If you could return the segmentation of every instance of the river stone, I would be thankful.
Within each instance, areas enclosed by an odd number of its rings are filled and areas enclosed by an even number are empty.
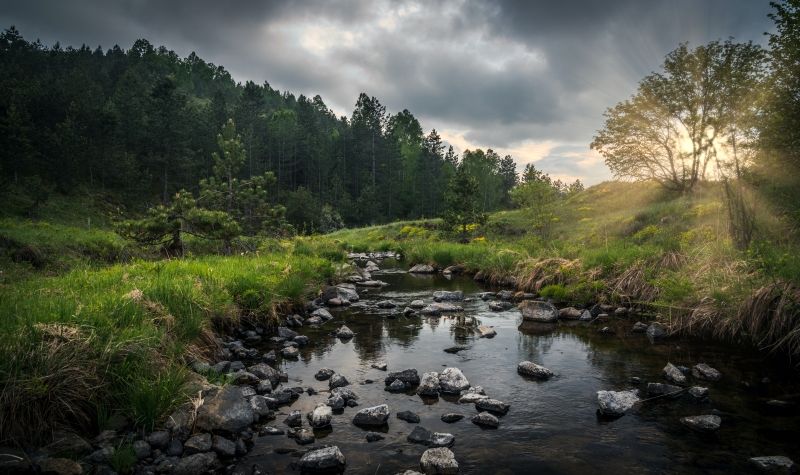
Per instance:
[[[459,400],[459,404],[472,404],[476,402],[481,399],[487,399],[488,396],[477,391],[472,391],[472,387],[464,393],[463,392]]]
[[[710,381],[717,381],[721,379],[722,375],[719,371],[712,367],[704,363],[696,364],[692,369],[692,375],[696,378],[705,380]]]
[[[388,367],[387,363],[385,362],[377,362],[377,363],[370,364],[372,368],[377,369],[382,371],[386,371]]]
[[[330,446],[317,449],[311,450],[304,454],[300,459],[298,463],[299,468],[304,472],[323,472],[342,471],[346,465],[346,461],[344,456],[337,446]]]
[[[341,339],[348,339],[353,338],[354,334],[355,333],[346,326],[347,325],[342,325],[336,332],[336,336]]]
[[[389,285],[386,282],[378,280],[365,280],[357,283],[358,285],[366,287],[381,287]]]
[[[296,433],[294,437],[297,444],[302,445],[306,445],[311,444],[315,442],[315,438],[314,433],[310,430],[306,429],[302,429]]]
[[[306,324],[309,325],[319,325],[323,323],[323,321],[320,317],[314,316],[307,318],[306,320]]]
[[[495,293],[491,292],[481,292],[476,295],[480,298],[485,301],[493,299],[495,297]]]
[[[593,318],[592,313],[588,310],[584,310],[580,316],[578,321],[582,321],[585,322],[593,320]]]
[[[795,473],[796,467],[794,463],[790,458],[783,456],[761,456],[749,458],[751,464],[761,471],[771,473],[784,473],[786,474]]]
[[[212,450],[217,453],[221,457],[232,457],[236,455],[236,444],[232,441],[228,439],[218,435],[214,435],[212,441]]]
[[[557,322],[559,315],[558,308],[547,302],[527,300],[520,303],[519,306],[524,320],[545,323],[550,323]]]
[[[300,346],[306,346],[309,342],[309,337],[304,335],[299,335],[294,338],[294,342],[298,344]]]
[[[648,326],[648,325],[642,322],[636,322],[633,326],[631,330],[632,333],[643,333],[647,332]]]
[[[694,387],[689,388],[688,392],[693,398],[697,399],[702,400],[707,398],[709,394],[708,388],[704,387],[696,386],[692,386]]]
[[[291,346],[283,348],[281,352],[284,358],[297,358],[299,355],[299,351],[298,347]]]
[[[488,412],[480,412],[480,413],[472,417],[471,420],[473,423],[480,426],[496,428],[499,426],[499,419],[495,416]]]
[[[559,310],[559,318],[567,320],[576,320],[580,318],[583,312],[581,310],[574,307],[566,307]]]
[[[659,341],[667,338],[668,334],[667,330],[662,324],[657,322],[652,322],[648,327],[646,331],[646,335],[651,342]]]
[[[412,431],[407,437],[407,440],[412,443],[416,443],[425,445],[429,445],[432,437],[432,433],[428,430],[421,426],[416,426]]]
[[[318,370],[314,377],[318,380],[321,381],[327,380],[331,378],[335,373],[335,371],[331,369],[327,368],[320,368],[322,369]]]
[[[499,298],[503,300],[510,300],[514,297],[514,293],[512,291],[508,290],[502,290],[496,293],[497,298]]]
[[[346,387],[339,387],[330,391],[331,396],[338,396],[342,398],[345,402],[352,401],[357,401],[358,397],[352,390]]]
[[[269,380],[273,387],[277,386],[279,384],[281,377],[281,373],[277,370],[265,363],[258,363],[247,368],[248,371],[256,376],[262,380]]]
[[[439,433],[437,432],[432,434],[429,445],[433,447],[451,447],[455,442],[455,438],[452,434],[448,433]]]
[[[289,327],[280,326],[277,330],[278,336],[285,339],[290,340],[294,338],[298,335],[295,331],[288,328]]]
[[[401,380],[397,379],[387,386],[385,388],[386,391],[398,393],[400,392],[404,392],[406,389],[406,384],[404,384]]]
[[[427,475],[454,475],[459,473],[459,466],[452,451],[445,447],[429,448],[423,453],[420,462],[421,471]]]
[[[406,369],[401,371],[395,372],[390,372],[387,376],[384,381],[387,386],[391,384],[396,380],[399,380],[403,383],[408,386],[416,386],[420,384],[420,378],[418,373],[416,369]]]
[[[417,264],[409,269],[408,273],[414,273],[429,274],[437,272],[432,266],[425,264]]]
[[[384,301],[380,301],[375,305],[379,308],[384,309],[388,309],[395,308],[397,305],[393,302],[389,300],[382,300]]]
[[[494,327],[483,325],[479,325],[478,327],[478,331],[480,335],[481,338],[493,338],[497,333]]]
[[[332,319],[333,317],[331,313],[327,309],[323,308],[319,308],[315,310],[310,314],[313,317],[317,317],[324,321],[327,321]]]
[[[240,387],[229,385],[224,387],[211,397],[206,399],[204,403],[198,410],[196,421],[196,428],[202,431],[222,431],[232,433],[237,433],[248,427],[256,418],[250,403],[243,397]]]
[[[184,452],[189,455],[197,453],[208,452],[212,446],[211,434],[207,433],[200,433],[202,434],[197,434],[188,439],[184,444]]]
[[[476,401],[474,406],[480,411],[488,411],[497,414],[503,415],[507,413],[510,406],[507,404],[498,400],[489,398],[484,398]]]
[[[365,440],[369,443],[376,442],[384,439],[384,436],[377,433],[371,432],[365,436]]]
[[[701,432],[712,432],[719,429],[721,422],[721,418],[716,415],[701,415],[695,416],[684,417],[680,419],[680,422],[691,429]]]
[[[613,417],[619,417],[623,415],[639,401],[636,390],[629,390],[625,391],[597,391],[597,399],[599,407],[599,411],[601,415]]]
[[[488,305],[489,310],[497,312],[504,311],[510,309],[514,305],[507,301],[491,301]]]
[[[289,414],[284,421],[285,424],[290,427],[302,427],[302,416],[300,410],[293,410]]]
[[[446,413],[441,416],[441,420],[446,423],[453,423],[459,421],[464,418],[464,415],[456,413]]]
[[[453,367],[448,367],[438,375],[439,385],[440,390],[442,393],[453,394],[460,394],[460,392],[469,388],[471,385],[460,369]]]
[[[350,384],[348,380],[342,374],[335,373],[330,377],[329,382],[329,388],[334,389],[338,387],[342,387],[346,386]]]
[[[353,424],[360,426],[382,426],[386,424],[390,413],[388,405],[384,404],[381,405],[365,408],[357,412],[353,420]]]
[[[337,395],[332,395],[328,398],[327,405],[333,410],[342,410],[345,406],[345,400],[341,396]]]
[[[423,300],[419,299],[415,300],[413,300],[408,306],[413,309],[418,309],[422,308],[426,305]]]
[[[91,453],[86,458],[86,460],[94,464],[107,464],[112,460],[115,450],[113,446],[105,446],[99,448]],[[169,450],[172,444],[177,444],[181,450],[175,455],[179,455],[182,451],[182,445],[180,441],[176,439],[172,439],[167,447],[167,452],[169,455]]]
[[[434,291],[433,296],[434,301],[438,302],[449,301],[460,301],[464,299],[463,291]]]
[[[552,371],[544,367],[532,362],[528,361],[524,361],[518,364],[517,371],[519,374],[537,379],[544,380],[551,378],[553,375]]]
[[[675,384],[682,385],[686,384],[686,377],[680,369],[671,363],[668,362],[666,366],[663,369],[663,374],[666,379]]]
[[[668,384],[656,383],[650,382],[647,386],[647,393],[649,397],[669,395],[670,398],[680,398],[682,394],[681,392],[684,388],[677,386]]]
[[[420,419],[418,415],[410,411],[401,411],[396,414],[396,417],[401,420],[411,423],[419,423]]]
[[[327,427],[331,425],[333,415],[331,407],[325,404],[320,403],[316,407],[308,416],[311,427],[317,429]]]
[[[363,269],[368,272],[375,272],[380,270],[378,266],[375,262],[371,261],[368,261]]]
[[[146,441],[154,448],[162,449],[167,446],[171,438],[169,431],[159,430],[161,431],[155,431],[150,434],[146,437]],[[88,449],[86,451],[91,450],[91,445],[90,447],[87,442]]]
[[[146,458],[151,455],[151,445],[144,440],[137,440],[132,443],[132,448],[136,456],[137,460],[141,460]]]
[[[218,459],[216,453],[212,452],[207,452],[187,456],[179,460],[171,473],[175,475],[192,475],[210,472],[214,470],[218,464]]]

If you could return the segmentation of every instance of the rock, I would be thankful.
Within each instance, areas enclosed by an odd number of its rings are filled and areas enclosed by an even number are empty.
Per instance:
[[[381,435],[377,433],[371,432],[367,434],[365,438],[368,443],[376,442],[384,439],[384,436]]]
[[[611,328],[607,326],[597,329],[598,333],[605,335],[610,335],[615,334],[615,331]]]
[[[693,430],[701,432],[712,432],[719,429],[721,422],[721,418],[716,415],[701,415],[697,416],[684,417],[680,419],[681,423]]]
[[[399,380],[406,385],[411,387],[416,386],[420,384],[420,378],[418,373],[416,369],[407,369],[397,372],[393,372],[389,373],[385,379],[385,385],[389,385],[396,380]]]
[[[377,264],[372,261],[368,261],[365,266],[364,270],[371,273],[371,272],[375,272],[380,270]]]
[[[397,305],[393,302],[389,300],[381,300],[383,301],[379,301],[376,305],[378,308],[387,309],[395,308]]]
[[[385,390],[391,392],[403,392],[406,390],[407,386],[399,379],[394,381],[388,386],[386,386]]]
[[[481,338],[493,338],[497,333],[494,327],[483,325],[479,325],[478,327],[478,331],[480,335]]]
[[[420,467],[422,472],[428,475],[434,474],[439,475],[451,475],[458,474],[459,470],[459,466],[452,451],[445,447],[429,448],[423,453],[420,462]]]
[[[301,471],[313,473],[316,472],[323,472],[342,471],[346,465],[346,461],[344,456],[337,446],[330,446],[317,449],[311,450],[304,454],[299,460],[298,465]]]
[[[228,439],[218,435],[214,435],[212,441],[212,450],[217,453],[220,457],[232,457],[236,455],[236,444],[232,441]]]
[[[132,447],[138,461],[150,457],[151,453],[151,446],[147,441],[143,440],[137,440],[132,443]]]
[[[206,453],[190,455],[179,460],[172,472],[175,475],[194,475],[200,473],[205,473],[213,471],[219,463],[217,456],[214,452],[204,452]]]
[[[386,371],[388,367],[387,363],[385,362],[379,362],[371,364],[371,367],[382,371]]]
[[[453,423],[459,421],[464,418],[464,415],[456,413],[446,413],[441,416],[441,420],[446,423]]]
[[[412,431],[407,437],[407,440],[412,443],[416,443],[425,445],[429,445],[433,434],[428,430],[421,426],[416,426]]]
[[[784,473],[786,474],[795,473],[796,467],[794,463],[790,458],[783,456],[762,456],[758,457],[753,457],[749,459],[750,463],[758,469],[765,472],[774,473]]]
[[[396,417],[401,420],[411,423],[419,423],[420,419],[418,415],[410,411],[401,411],[396,414]]]
[[[669,395],[670,398],[677,398],[681,397],[683,388],[679,386],[669,385],[671,384],[653,383],[648,383],[647,388],[647,393],[649,397]]]
[[[332,320],[333,316],[327,309],[323,308],[319,308],[315,310],[310,314],[313,317],[317,317],[324,321]]]
[[[152,432],[149,436],[147,436],[146,440],[151,446],[155,448],[162,449],[166,447],[171,439],[170,432],[161,430]]]
[[[429,274],[437,272],[432,266],[425,264],[417,264],[410,268],[408,272],[412,273]]]
[[[462,393],[459,403],[464,404],[472,404],[480,399],[484,399],[488,398],[485,393],[482,387],[478,386],[474,386]]]
[[[277,330],[278,336],[285,339],[290,340],[297,336],[298,335],[295,331],[288,328],[287,327],[279,326]]]
[[[299,354],[299,350],[298,348],[293,346],[289,346],[282,349],[281,353],[284,358],[298,358]]]
[[[350,401],[354,401],[358,400],[358,396],[350,389],[345,387],[335,388],[329,393],[333,396],[338,396],[342,398],[345,402]]]
[[[300,346],[306,346],[309,342],[310,341],[308,336],[303,335],[299,335],[294,338],[294,342],[296,343]]]
[[[559,318],[567,320],[576,320],[580,318],[583,312],[583,311],[574,307],[567,307],[559,310]]]
[[[261,380],[268,380],[274,388],[276,386],[280,383],[281,373],[277,370],[265,363],[258,363],[247,368],[247,371],[251,373],[257,377]]]
[[[302,445],[307,445],[315,442],[315,437],[312,431],[306,429],[302,429],[296,433],[294,437],[297,444]]]
[[[689,395],[696,399],[701,400],[708,398],[709,392],[708,388],[704,387],[696,386],[692,386],[688,391]]]
[[[55,431],[53,434],[53,441],[44,448],[45,453],[52,455],[58,455],[79,456],[88,453],[92,450],[92,446],[84,439],[73,432],[65,431]],[[165,431],[158,431],[150,435],[156,434],[153,441],[158,443],[157,447],[164,447],[169,442],[170,436],[169,432]]]
[[[327,427],[331,425],[333,415],[332,408],[325,404],[320,403],[316,407],[308,416],[311,427],[317,429]]]
[[[692,375],[696,378],[705,380],[710,381],[717,381],[721,379],[722,375],[719,371],[712,367],[704,363],[696,364],[692,369]]]
[[[189,455],[204,452],[208,452],[212,447],[212,438],[210,433],[201,433],[193,436],[184,443],[184,452]]]
[[[342,374],[335,373],[330,377],[329,382],[329,388],[334,389],[338,387],[342,387],[346,386],[350,384],[348,380]]]
[[[346,325],[342,325],[336,332],[336,336],[341,339],[349,339],[354,337],[354,332],[347,327]]]
[[[539,301],[527,300],[520,303],[519,306],[524,320],[545,323],[552,323],[557,322],[559,315],[558,309],[550,303]]]
[[[514,294],[512,291],[508,290],[503,290],[496,293],[496,297],[502,300],[510,300],[513,298]]]
[[[262,360],[267,363],[270,364],[274,364],[277,359],[276,353],[275,350],[270,350],[270,351],[266,353],[262,356]]]
[[[423,300],[418,299],[413,301],[412,301],[408,306],[413,309],[418,309],[422,308],[426,305]]]
[[[635,390],[629,390],[625,391],[597,391],[597,399],[599,407],[599,411],[601,415],[611,417],[620,417],[637,403],[639,399]]]
[[[315,316],[313,316],[306,319],[305,323],[308,325],[319,325],[323,323],[323,320],[319,317]]]
[[[433,296],[434,301],[438,302],[449,301],[460,301],[464,299],[463,291],[434,291]]]
[[[468,347],[464,346],[452,346],[454,347],[445,348],[443,351],[447,353],[454,354],[456,354],[461,351],[468,349]]]
[[[421,381],[417,390],[417,394],[421,396],[432,397],[438,397],[440,389],[440,382],[438,372],[428,372],[423,374]]]
[[[507,301],[492,301],[488,303],[488,308],[492,311],[498,312],[507,310],[513,307],[513,304]]]
[[[83,473],[83,469],[80,464],[73,460],[66,458],[46,458],[38,462],[40,473],[54,475],[80,475]]]
[[[292,427],[302,427],[302,416],[300,410],[294,410],[285,418],[284,422],[287,426]]]
[[[495,297],[495,293],[491,292],[481,292],[477,294],[478,298],[479,298],[485,301],[493,299]]]
[[[499,425],[499,421],[497,417],[493,415],[488,412],[480,412],[480,413],[472,417],[471,420],[474,424],[485,427],[497,428]]]
[[[259,434],[260,436],[271,435],[283,435],[284,431],[281,429],[275,427],[269,426],[265,426],[260,429]]]
[[[452,367],[448,367],[438,375],[440,392],[448,394],[460,394],[460,392],[469,388],[471,385],[460,369]]]
[[[507,413],[509,409],[509,405],[498,400],[489,398],[485,398],[477,400],[474,404],[476,408],[480,411],[488,411],[497,414],[503,415]]]
[[[210,367],[212,371],[217,374],[226,374],[228,371],[229,366],[230,368],[230,362],[228,361],[221,361]]]
[[[386,424],[390,413],[388,405],[384,404],[381,405],[365,408],[356,413],[353,420],[353,424],[360,426],[382,426]]]
[[[455,442],[455,438],[452,434],[448,433],[439,433],[437,432],[432,434],[429,445],[433,447],[451,447]]]
[[[671,363],[668,362],[666,366],[663,369],[663,374],[666,379],[675,384],[682,385],[686,384],[686,377],[680,369]]]
[[[624,307],[619,307],[614,310],[614,313],[615,317],[624,317],[628,315],[629,313],[629,309]]]
[[[237,433],[245,429],[256,419],[252,407],[243,396],[240,388],[228,385],[219,390],[214,396],[207,398],[202,406],[198,410],[196,422],[196,428],[203,431],[223,431],[231,433]]]
[[[172,439],[165,450],[165,453],[170,456],[181,456],[183,453],[183,445],[180,440],[176,439]]]
[[[535,363],[528,361],[524,361],[519,363],[517,369],[518,374],[530,377],[541,380],[545,380],[550,378],[553,376],[553,372],[546,368]]]
[[[365,280],[357,283],[358,285],[366,287],[381,287],[386,286],[389,284],[388,283],[378,280]]]
[[[345,400],[341,396],[337,395],[331,395],[326,403],[333,410],[337,411],[342,410],[345,406]]]
[[[589,310],[584,310],[581,314],[578,320],[583,322],[587,322],[593,320],[594,318]]]
[[[668,333],[665,327],[661,324],[657,322],[652,322],[648,327],[646,331],[646,335],[651,342],[659,341],[668,337]]]
[[[322,368],[314,375],[315,379],[322,381],[330,379],[335,373],[335,371],[331,369],[327,368]]]
[[[456,305],[451,303],[443,302],[439,302],[428,305],[418,311],[420,314],[430,316],[436,316],[440,315],[444,313],[456,313],[461,312],[465,309],[459,305]]]

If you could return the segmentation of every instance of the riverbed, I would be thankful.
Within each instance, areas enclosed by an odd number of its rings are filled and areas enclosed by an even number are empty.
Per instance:
[[[392,474],[419,467],[420,457],[427,447],[406,441],[415,425],[456,436],[452,449],[463,473],[537,473],[541,474],[632,473],[750,473],[749,457],[780,454],[800,461],[800,418],[795,403],[800,391],[795,372],[789,365],[752,351],[703,341],[675,338],[653,345],[644,334],[629,331],[637,317],[612,318],[602,323],[570,322],[545,325],[524,324],[518,308],[494,313],[476,294],[488,290],[469,278],[409,274],[389,259],[372,276],[389,284],[381,288],[358,288],[361,299],[351,306],[331,310],[335,318],[317,328],[305,327],[298,330],[312,341],[300,351],[300,359],[279,361],[280,369],[289,375],[287,386],[313,387],[319,394],[302,396],[290,406],[282,407],[270,425],[286,430],[283,420],[292,409],[306,413],[327,399],[328,381],[317,381],[313,375],[324,366],[344,375],[359,398],[359,406],[334,416],[331,430],[315,431],[316,443],[303,447],[287,436],[260,436],[241,467],[258,464],[270,473],[297,473],[293,463],[309,448],[336,444],[346,457],[348,474]],[[469,420],[478,412],[472,404],[458,404],[458,397],[423,399],[411,392],[398,394],[384,391],[386,373],[371,366],[386,361],[389,372],[413,367],[421,373],[458,367],[473,385],[481,385],[488,395],[511,405],[497,429],[483,429]],[[691,381],[709,388],[710,399],[700,403],[687,396],[676,399],[662,398],[637,405],[622,417],[611,421],[597,417],[597,390],[639,389],[644,397],[647,382],[663,382],[662,369],[668,362],[689,367],[704,361],[724,375],[718,382]],[[435,290],[462,290],[466,298],[463,314],[437,317],[403,316],[402,308],[414,299],[431,302]],[[375,429],[385,438],[369,444],[365,438],[369,431],[353,425],[352,418],[359,409],[386,403],[391,412],[387,428]],[[723,419],[719,430],[710,434],[694,432],[679,422],[680,417],[715,413]],[[548,381],[536,381],[517,375],[517,363],[528,360],[545,366],[556,374]],[[344,324],[355,332],[355,337],[344,342],[329,333]],[[495,338],[480,338],[474,328],[478,323],[495,327]],[[419,425],[395,418],[399,411],[411,411],[419,415]],[[459,413],[466,417],[452,424],[441,421],[442,414]],[[376,302],[389,299],[399,305],[393,309],[377,309]],[[791,402],[786,408],[767,403],[775,399]],[[453,346],[466,347],[456,354],[442,351]],[[597,331],[607,325],[614,333],[606,334]]]

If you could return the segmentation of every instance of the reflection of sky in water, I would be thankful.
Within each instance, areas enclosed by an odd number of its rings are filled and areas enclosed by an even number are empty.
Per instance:
[[[334,416],[333,431],[318,434],[317,445],[337,444],[347,458],[349,473],[391,473],[418,468],[419,457],[426,448],[405,441],[414,425],[396,419],[395,413],[407,409],[419,414],[422,426],[432,431],[449,432],[457,436],[453,450],[464,473],[631,473],[726,473],[745,470],[748,456],[784,454],[800,461],[800,454],[793,443],[800,431],[798,416],[764,416],[763,403],[767,395],[743,392],[739,380],[757,381],[767,373],[774,380],[772,397],[799,392],[796,385],[781,387],[780,377],[789,373],[778,368],[764,369],[759,359],[717,346],[676,340],[667,345],[651,346],[642,335],[625,335],[632,322],[615,322],[618,336],[600,336],[594,327],[576,324],[547,327],[523,324],[517,309],[497,313],[488,311],[487,303],[478,299],[464,303],[467,316],[498,329],[495,339],[476,339],[468,329],[471,318],[406,318],[399,314],[404,305],[420,297],[430,303],[433,290],[463,289],[467,295],[482,291],[472,280],[377,272],[375,277],[392,284],[382,289],[359,290],[363,300],[356,306],[334,312],[336,318],[319,329],[303,328],[313,343],[302,351],[301,360],[282,364],[290,377],[289,386],[314,387],[321,394],[302,397],[268,424],[286,429],[282,421],[290,410],[310,411],[317,403],[327,400],[327,382],[316,381],[312,376],[323,366],[344,374],[359,397],[360,408],[387,403],[392,413],[384,440],[369,444],[364,439],[366,432],[350,423],[358,408],[346,408],[344,414]],[[596,419],[596,390],[630,388],[629,378],[636,375],[646,381],[661,381],[660,372],[666,361],[688,365],[705,361],[721,370],[726,378],[720,383],[708,383],[714,401],[701,405],[684,400],[650,403],[613,422],[601,422]],[[412,394],[391,394],[383,390],[385,373],[369,366],[384,360],[392,371],[415,367],[419,372],[440,371],[449,365],[460,368],[473,385],[482,385],[490,396],[512,405],[497,431],[481,429],[468,420],[476,411],[472,405],[459,405],[452,397],[429,403]],[[291,473],[290,464],[299,454],[278,455],[274,451],[279,448],[306,450],[284,436],[260,437],[247,463],[259,463],[271,473]],[[716,435],[704,436],[690,433],[677,423],[681,416],[706,413],[713,409],[723,410],[723,427]],[[517,362],[531,360],[550,368],[558,376],[546,382],[531,381],[516,375]],[[345,343],[327,334],[343,323],[357,333],[355,338]],[[455,411],[468,417],[452,425],[441,422],[440,415]],[[371,304],[388,298],[400,305],[394,310],[375,309]],[[458,344],[469,348],[457,354],[444,353],[443,349]]]

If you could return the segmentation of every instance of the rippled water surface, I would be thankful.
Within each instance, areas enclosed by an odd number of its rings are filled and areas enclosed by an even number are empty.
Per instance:
[[[270,473],[296,473],[292,464],[307,448],[335,443],[347,458],[347,473],[394,473],[417,468],[425,447],[405,441],[415,425],[397,419],[394,414],[407,409],[420,415],[420,425],[434,432],[449,432],[456,436],[453,450],[463,473],[748,473],[747,458],[762,455],[785,455],[800,461],[800,419],[796,411],[770,412],[766,400],[796,398],[800,390],[790,369],[749,352],[698,341],[675,340],[652,346],[643,335],[628,333],[634,320],[613,320],[604,324],[616,329],[616,335],[600,335],[597,325],[582,323],[539,326],[523,324],[519,311],[491,312],[480,298],[464,303],[464,316],[438,318],[393,316],[414,298],[432,302],[432,291],[461,289],[469,298],[484,290],[466,277],[448,280],[440,276],[417,276],[388,270],[373,274],[390,285],[381,289],[359,289],[362,301],[346,310],[334,311],[335,319],[316,329],[303,328],[300,332],[311,337],[312,343],[301,351],[301,359],[280,363],[290,378],[288,386],[314,387],[320,394],[310,396],[303,394],[293,405],[282,408],[270,424],[285,429],[283,419],[292,409],[308,412],[327,399],[328,385],[313,378],[318,369],[326,366],[346,376],[359,397],[359,406],[334,416],[331,430],[316,432],[316,444],[302,447],[286,436],[260,436],[246,463],[258,463]],[[384,372],[370,367],[377,361],[387,361],[390,372],[414,367],[421,373],[458,366],[473,385],[483,385],[488,395],[512,405],[497,429],[481,429],[468,419],[477,412],[473,405],[458,404],[456,397],[424,401],[414,394],[394,394],[384,391]],[[667,361],[688,366],[704,361],[724,374],[721,382],[698,382],[710,388],[710,402],[696,403],[685,399],[652,401],[637,407],[620,419],[604,422],[596,417],[596,391],[606,389],[645,388],[647,381],[662,382],[661,370]],[[386,403],[392,412],[382,441],[366,443],[366,430],[353,426],[352,417],[361,408]],[[723,427],[715,434],[696,434],[679,424],[679,417],[712,413],[721,414]],[[526,379],[516,373],[517,362],[531,360],[552,370],[557,376],[543,383]],[[483,340],[473,334],[472,319],[496,327],[497,337]],[[351,341],[342,342],[327,333],[344,323],[357,334]],[[377,310],[373,303],[389,298],[400,305],[397,310]],[[448,425],[440,420],[442,413],[464,413],[465,419]],[[442,349],[462,344],[468,349],[452,355]],[[642,378],[641,386],[629,383],[633,376]]]

